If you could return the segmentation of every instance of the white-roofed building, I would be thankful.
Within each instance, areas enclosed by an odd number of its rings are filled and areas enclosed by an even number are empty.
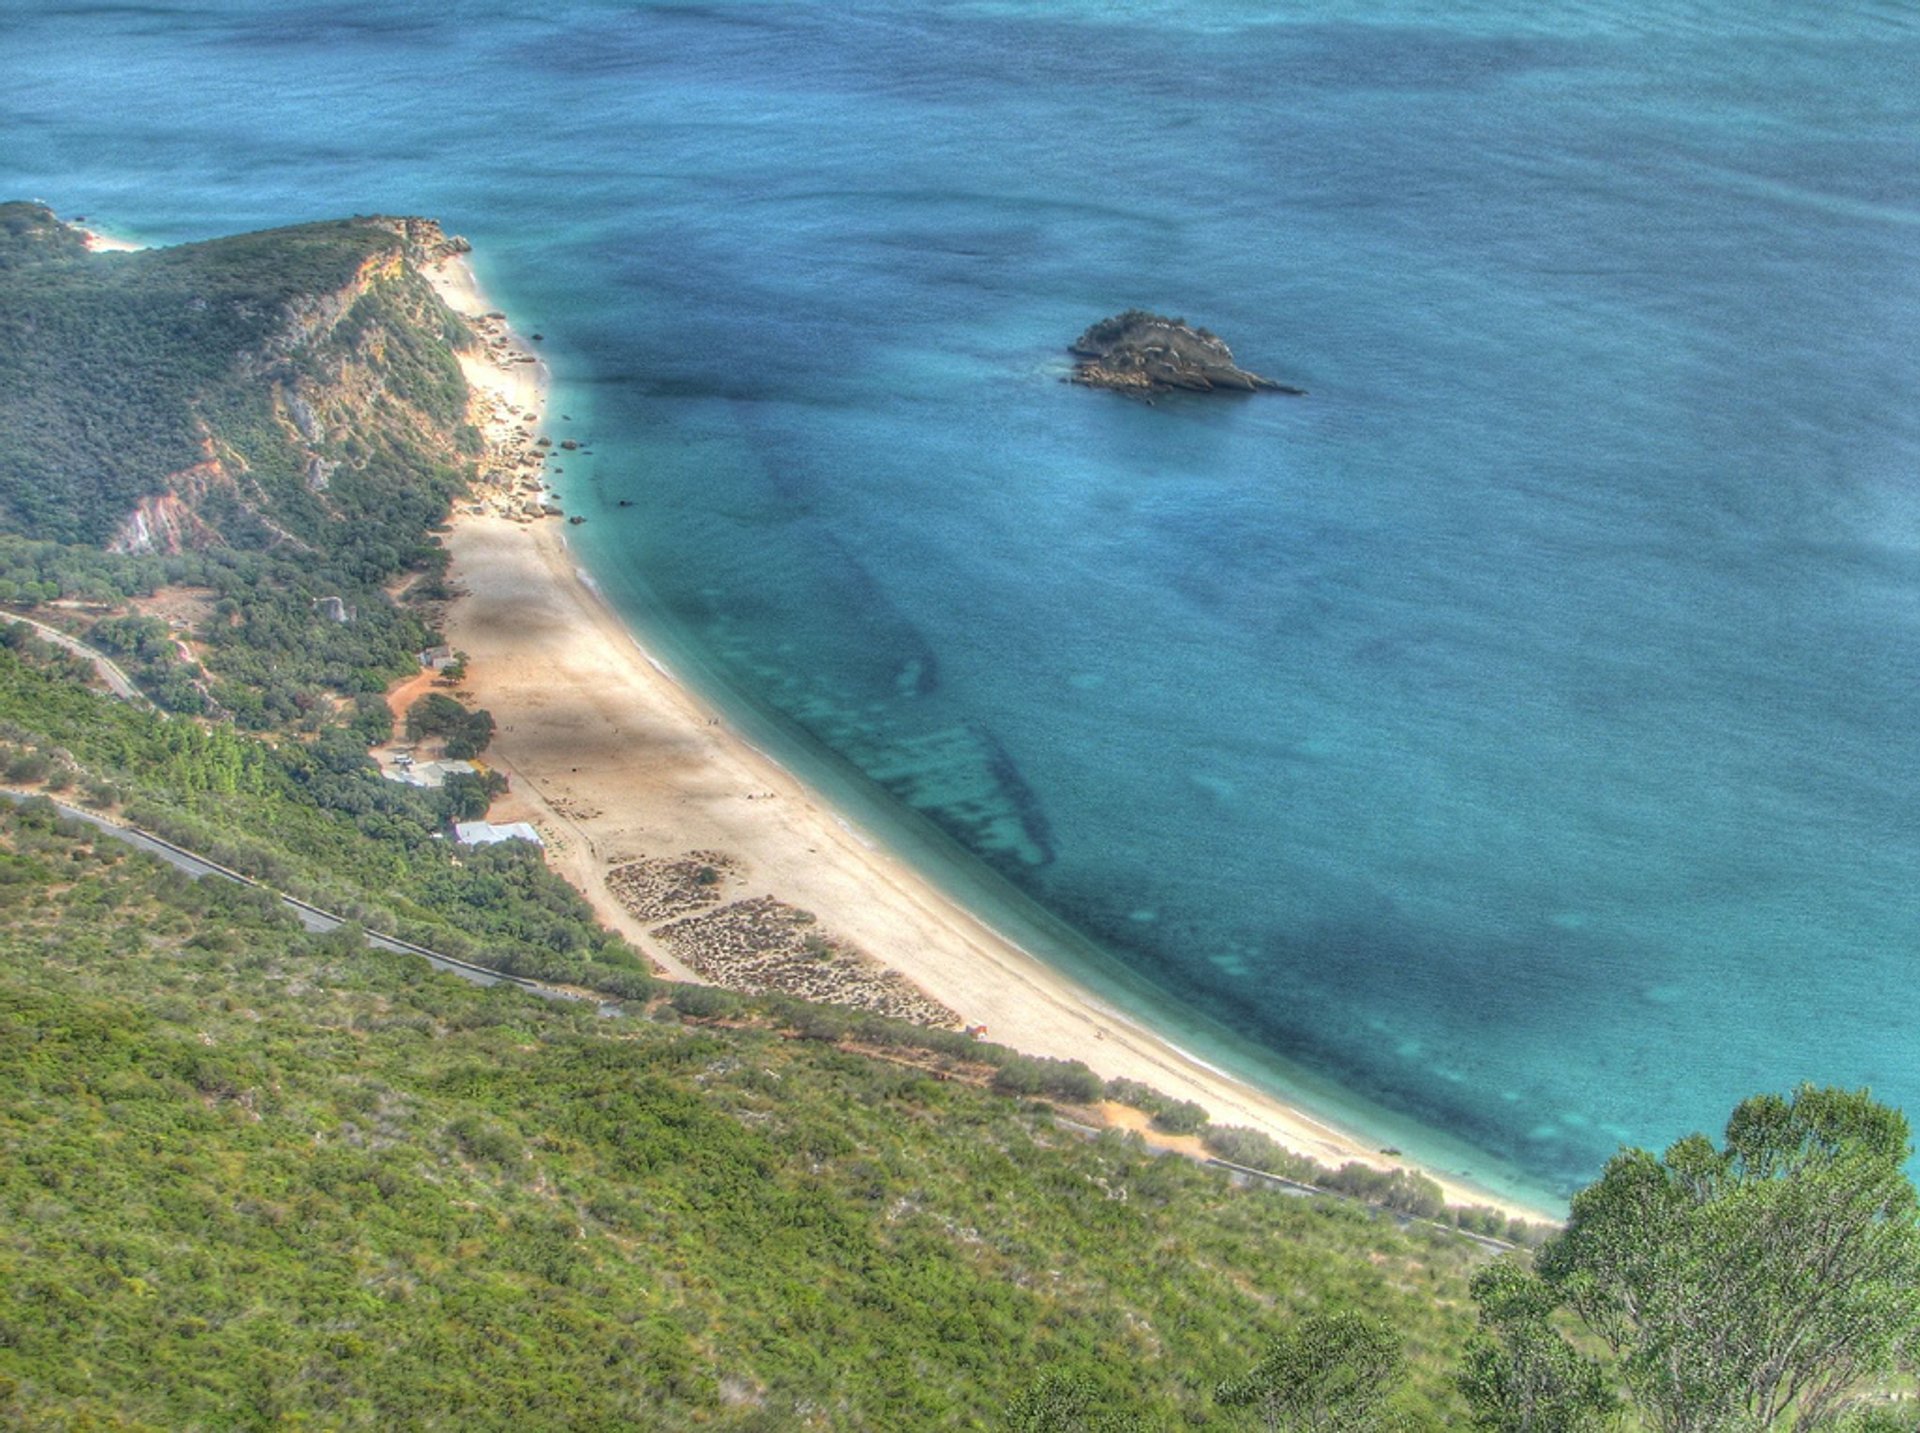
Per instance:
[[[477,846],[488,845],[511,839],[525,840],[537,846],[543,846],[540,836],[531,824],[524,821],[498,824],[483,821],[455,822],[454,830],[457,842],[464,845]]]

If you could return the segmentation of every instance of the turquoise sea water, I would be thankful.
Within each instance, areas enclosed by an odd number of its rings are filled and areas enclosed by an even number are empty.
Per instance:
[[[1511,1188],[1565,1192],[1624,1141],[1652,1145],[1718,1122],[1740,1096],[1804,1079],[1863,1084],[1919,1113],[1920,859],[1920,27],[1906,4],[1397,4],[625,4],[171,3],[10,6],[0,17],[0,188],[160,243],[355,211],[430,212],[479,244],[483,279],[546,343],[577,438],[558,488],[591,521],[573,535],[605,589],[748,727],[1002,920],[1054,919],[1052,952],[1210,1054],[1298,1083],[1391,1141]],[[1183,314],[1224,334],[1247,365],[1311,389],[1310,398],[1143,405],[1062,385],[1063,344],[1094,318],[1135,303]]]

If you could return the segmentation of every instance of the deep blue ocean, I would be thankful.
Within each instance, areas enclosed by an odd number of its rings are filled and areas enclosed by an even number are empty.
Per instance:
[[[1738,1098],[1805,1080],[1861,1085],[1920,1110],[1920,84],[1920,20],[1911,4],[1706,0],[1461,3],[608,3],[21,3],[0,10],[0,189],[157,244],[352,212],[430,213],[476,242],[482,279],[553,360],[570,434],[590,443],[557,481],[591,570],[642,632],[783,757],[971,900],[1193,1046],[1494,1185],[1565,1193],[1617,1148],[1718,1128]],[[1064,385],[1065,344],[1092,320],[1133,304],[1187,316],[1308,397],[1140,403]]]

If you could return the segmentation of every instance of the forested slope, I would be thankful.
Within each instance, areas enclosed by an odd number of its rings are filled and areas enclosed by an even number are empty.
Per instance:
[[[448,348],[467,339],[406,260],[446,241],[417,221],[346,220],[135,252],[90,253],[43,207],[0,205],[0,519],[11,529],[50,540],[161,549],[186,545],[362,547],[350,525],[375,519],[390,533],[425,528],[452,489],[429,461],[464,422],[466,389]]]

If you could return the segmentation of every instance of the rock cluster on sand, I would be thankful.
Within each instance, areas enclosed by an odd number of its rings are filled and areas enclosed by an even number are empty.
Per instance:
[[[1185,322],[1134,308],[1090,326],[1070,347],[1077,360],[1070,382],[1140,394],[1180,391],[1269,391],[1297,395],[1305,392],[1238,367],[1227,344],[1205,329],[1192,327]]]
[[[560,510],[547,500],[544,473],[546,450],[535,436],[542,414],[531,396],[515,402],[511,383],[487,382],[480,377],[489,369],[498,375],[512,374],[517,365],[536,361],[516,344],[503,314],[493,311],[466,317],[478,343],[466,355],[470,385],[470,419],[486,439],[472,497],[476,511],[492,510],[522,523],[560,514]]]
[[[697,849],[677,858],[649,858],[627,862],[608,871],[605,883],[624,908],[645,924],[654,925],[712,907],[723,899],[724,886],[739,883],[738,863],[721,852]]]
[[[803,998],[858,1008],[936,1028],[961,1029],[961,1019],[900,975],[885,968],[848,943],[821,930],[812,914],[769,896],[729,900],[729,888],[744,884],[736,862],[715,851],[694,851],[677,858],[651,858],[626,863],[608,872],[607,885],[624,907],[643,922],[674,957],[714,984],[751,994],[777,990]]]

